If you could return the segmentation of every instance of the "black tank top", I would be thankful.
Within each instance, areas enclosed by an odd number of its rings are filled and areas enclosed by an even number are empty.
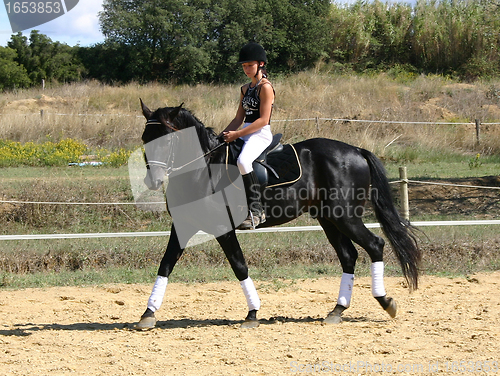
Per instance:
[[[249,85],[243,97],[242,102],[242,106],[245,111],[245,123],[251,123],[261,117],[260,112],[260,96],[259,98],[260,90],[260,84],[261,80],[253,87]],[[271,119],[269,119],[268,124],[269,124]],[[241,88],[242,92],[243,92],[243,87]]]

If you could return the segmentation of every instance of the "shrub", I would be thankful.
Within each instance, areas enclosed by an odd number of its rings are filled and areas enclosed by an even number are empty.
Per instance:
[[[35,166],[66,166],[70,163],[77,163],[81,161],[83,155],[89,152],[88,146],[80,141],[72,139],[64,139],[56,143],[49,141],[42,143],[27,142],[23,144],[19,142],[0,140],[0,167]],[[130,152],[124,149],[120,149],[112,152],[105,150],[101,150],[96,157],[97,161],[115,167],[121,166],[127,162]]]

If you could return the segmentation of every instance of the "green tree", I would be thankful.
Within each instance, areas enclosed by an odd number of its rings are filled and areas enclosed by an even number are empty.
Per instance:
[[[173,80],[180,82],[219,81],[232,81],[241,76],[241,68],[236,64],[239,49],[249,41],[259,42],[266,48],[273,71],[293,71],[310,67],[325,55],[326,31],[326,19],[328,15],[330,4],[329,0],[248,0],[243,3],[230,0],[148,0],[142,1],[116,0],[105,0],[102,11],[99,16],[101,29],[106,37],[106,41],[128,46],[141,56],[141,61],[137,61],[140,67],[142,79]]]
[[[203,44],[206,33],[206,17],[203,13],[203,8],[198,7],[196,3],[177,0],[153,0],[139,1],[117,0],[105,0],[103,4],[103,10],[99,15],[101,29],[106,38],[107,42],[128,46],[137,56],[135,62],[140,68],[141,72],[139,78],[144,79],[169,80],[175,77],[182,81],[186,73],[193,74],[186,81],[195,81],[206,73],[209,65]]]
[[[141,80],[143,72],[140,65],[143,61],[141,56],[136,49],[131,46],[108,41],[89,47],[80,47],[78,50],[78,58],[86,69],[82,74],[82,78],[91,79],[95,79],[108,84],[128,82],[134,80]]]
[[[29,40],[20,33],[13,35],[8,43],[9,47],[16,51],[16,62],[25,67],[32,84],[40,84],[42,80],[58,82],[67,82],[78,81],[84,68],[77,56],[78,47],[72,47],[58,42],[54,42],[44,34],[41,34],[36,30],[31,31]]]
[[[273,19],[273,33],[271,41],[273,43],[270,47],[271,51],[277,50],[275,64],[282,70],[291,72],[305,69],[311,67],[320,60],[327,57],[327,41],[328,26],[327,21],[330,11],[331,6],[330,1],[320,0],[303,1],[297,0],[269,0],[268,8],[272,15]]]
[[[21,88],[29,86],[30,82],[26,69],[21,65],[18,64],[15,60],[17,56],[16,51],[8,47],[0,47],[0,91],[17,88]]]

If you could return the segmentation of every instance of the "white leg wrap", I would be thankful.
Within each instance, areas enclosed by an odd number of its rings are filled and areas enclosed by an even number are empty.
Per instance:
[[[148,301],[147,308],[151,309],[153,312],[157,311],[160,307],[162,303],[165,293],[168,282],[168,278],[161,276],[157,276],[153,289]]]
[[[375,297],[381,297],[386,295],[384,284],[384,262],[380,261],[381,262],[375,262],[371,264],[372,286],[372,295]]]
[[[252,279],[249,276],[248,278],[242,281],[240,281],[240,284],[243,290],[247,303],[249,311],[254,310],[259,310],[260,308],[260,299],[257,292]]]
[[[354,274],[343,273],[341,279],[338,299],[337,304],[342,306],[348,308],[350,305],[352,294],[354,279]]]

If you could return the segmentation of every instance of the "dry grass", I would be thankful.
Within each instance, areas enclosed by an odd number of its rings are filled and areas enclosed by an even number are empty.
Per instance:
[[[326,121],[295,121],[295,119],[333,118],[337,119],[467,123],[479,119],[483,122],[500,122],[500,82],[478,82],[472,85],[455,82],[439,76],[399,77],[393,78],[385,74],[369,75],[337,75],[312,71],[273,80],[277,94],[273,118],[273,132],[284,132],[285,140],[289,142],[317,136],[334,138],[375,151],[379,155],[385,155],[387,145],[398,146],[417,145],[423,149],[448,150],[455,152],[477,152],[474,125],[441,126],[408,124],[369,123]],[[131,147],[139,144],[144,121],[140,112],[139,97],[152,108],[177,105],[181,102],[208,126],[221,130],[229,123],[236,111],[239,89],[238,85],[222,85],[171,86],[156,84],[141,85],[133,83],[118,87],[106,86],[93,81],[83,84],[72,84],[45,89],[22,90],[0,94],[0,138],[23,142],[52,140],[57,141],[63,138],[74,138],[82,140],[90,146],[115,147]],[[482,153],[497,153],[500,149],[500,135],[499,126],[483,127]]]

